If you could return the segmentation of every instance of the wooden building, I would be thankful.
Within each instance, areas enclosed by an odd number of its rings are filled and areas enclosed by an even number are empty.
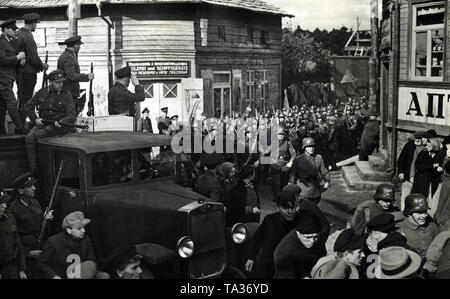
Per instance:
[[[90,61],[94,63],[94,90],[96,115],[107,115],[106,95],[113,82],[113,71],[128,64],[136,71],[146,91],[146,101],[140,105],[140,110],[149,107],[154,120],[159,115],[161,107],[169,106],[169,115],[177,114],[186,121],[194,107],[210,116],[222,116],[243,111],[248,104],[262,111],[281,106],[281,37],[282,17],[290,15],[260,0],[95,0],[79,0],[81,13],[78,20],[78,32],[84,43],[78,56],[82,72],[89,72]],[[64,51],[64,47],[57,44],[68,37],[68,25],[67,6],[69,1],[56,0],[23,1],[19,0],[0,0],[0,20],[15,18],[19,19],[22,14],[34,11],[42,16],[35,35],[41,57],[48,51],[50,70],[55,69],[58,56]],[[88,83],[83,83],[82,88],[87,89]],[[36,88],[40,86],[41,75]]]
[[[413,132],[434,129],[441,136],[447,136],[450,132],[450,75],[449,26],[450,22],[449,0],[439,1],[409,0],[383,0],[383,15],[381,25],[381,38],[380,49],[381,53],[380,80],[380,110],[382,126],[381,147],[389,153],[392,168],[406,141]]]

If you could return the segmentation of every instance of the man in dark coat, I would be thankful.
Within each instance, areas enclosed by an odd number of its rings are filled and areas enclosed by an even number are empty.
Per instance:
[[[138,120],[137,125],[137,132],[152,133],[153,133],[153,129],[151,120],[149,117],[149,112],[150,112],[148,108],[145,108],[142,112],[142,117]]]
[[[93,247],[88,236],[85,236],[85,226],[91,221],[85,218],[83,212],[77,211],[66,216],[63,221],[62,226],[64,231],[49,238],[46,243],[43,250],[38,259],[36,266],[42,278],[49,279],[74,278],[80,278],[80,267],[82,262],[89,261],[97,263]]]
[[[87,82],[94,79],[94,73],[85,74],[80,72],[80,67],[78,61],[78,54],[82,43],[81,36],[74,36],[65,40],[62,44],[67,46],[66,50],[62,53],[58,59],[57,65],[57,69],[62,70],[66,80],[64,83],[63,88],[71,93],[75,105],[76,113],[78,114],[83,111],[85,103],[85,97],[80,98],[80,86],[79,82]]]
[[[25,53],[22,51],[17,54],[13,42],[15,32],[18,28],[15,20],[9,20],[0,24],[2,31],[0,38],[0,135],[5,135],[6,133],[5,122],[6,110],[16,126],[15,131],[16,134],[24,134],[23,122],[20,119],[17,107],[17,102],[13,90],[13,84],[16,79],[16,68],[21,60],[25,58]]]
[[[71,93],[63,88],[63,83],[65,79],[61,70],[54,70],[48,76],[51,85],[40,90],[25,104],[25,110],[28,116],[36,125],[25,138],[25,142],[30,168],[35,176],[38,168],[37,149],[38,140],[47,137],[63,135],[70,132],[71,128],[63,124],[73,124],[77,116]],[[35,112],[35,106],[39,113],[39,118]]]
[[[136,112],[135,103],[139,102],[143,102],[145,99],[145,94],[143,86],[140,85],[136,75],[131,73],[131,68],[128,66],[115,71],[115,75],[117,79],[113,87],[109,90],[108,97],[108,109],[110,115],[116,115],[120,114],[134,117]],[[131,82],[135,87],[135,93],[130,92],[127,88]]]
[[[35,32],[38,22],[39,24],[40,14],[34,13],[28,13],[22,16],[25,23],[24,27],[18,30],[16,34],[17,41],[16,48],[18,52],[24,51],[26,55],[26,59],[21,64],[19,68],[17,85],[18,87],[18,92],[19,110],[22,123],[25,124],[26,116],[24,105],[33,95],[37,79],[37,73],[48,69],[48,63],[43,63],[38,55],[36,42],[35,41],[32,32]]]
[[[171,121],[169,117],[167,116],[168,112],[168,107],[164,107],[160,109],[162,113],[161,116],[157,118],[157,126],[160,134],[166,135],[166,133],[171,123]]]
[[[278,161],[275,163],[270,165],[270,173],[272,188],[272,192],[274,196],[281,191],[283,187],[287,185],[289,178],[289,171],[291,168],[294,160],[296,156],[296,152],[289,139],[286,138],[286,133],[283,128],[280,128],[278,132],[279,148],[279,154]]]
[[[361,137],[360,146],[359,161],[368,161],[368,156],[372,154],[372,153],[379,145],[380,126],[377,120],[377,115],[375,111],[372,111],[368,122],[365,124],[363,132]]]
[[[26,267],[25,258],[19,235],[17,229],[16,222],[13,216],[6,212],[8,196],[3,189],[0,189],[0,279],[27,279],[25,272]]]
[[[220,185],[219,178],[217,174],[216,167],[223,161],[220,155],[216,153],[213,153],[206,155],[204,162],[206,170],[204,174],[199,176],[195,185],[194,191],[208,198],[212,201],[218,202],[222,202],[221,190]]]
[[[319,250],[316,248],[316,244],[320,231],[321,227],[319,218],[310,211],[301,211],[298,218],[296,229],[291,231],[279,244],[276,248],[274,254],[274,261],[275,273],[274,278],[279,279],[301,279],[309,276],[313,267],[316,263],[324,255],[317,252],[324,252],[323,248]]]

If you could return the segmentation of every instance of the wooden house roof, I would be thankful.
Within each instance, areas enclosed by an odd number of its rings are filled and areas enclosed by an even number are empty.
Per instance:
[[[146,4],[169,3],[206,3],[211,5],[237,8],[263,13],[292,17],[292,15],[288,14],[277,7],[269,4],[261,0],[103,0],[103,4]],[[36,8],[59,7],[63,7],[68,5],[68,0],[0,0],[0,8]],[[95,5],[99,0],[79,0],[80,5]]]

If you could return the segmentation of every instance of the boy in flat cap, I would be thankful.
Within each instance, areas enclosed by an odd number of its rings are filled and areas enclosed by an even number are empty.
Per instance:
[[[123,68],[119,69],[115,72],[116,79],[115,83],[108,93],[108,110],[110,115],[125,115],[134,117],[136,112],[135,103],[139,102],[143,102],[145,99],[145,94],[143,86],[140,85],[136,74],[131,72],[131,68],[128,66]],[[134,85],[135,89],[135,93],[130,92],[128,89],[130,82]]]
[[[74,278],[81,278],[81,263],[90,261],[97,264],[97,262],[93,247],[89,237],[85,235],[85,226],[90,223],[90,219],[85,218],[83,212],[79,211],[75,211],[66,216],[61,224],[64,231],[49,238],[46,243],[43,250],[38,259],[36,266],[42,278],[49,279]]]
[[[17,229],[16,222],[13,216],[6,211],[7,207],[6,203],[9,198],[2,188],[0,191],[0,279],[26,279],[25,269],[26,267],[25,258],[19,235]]]
[[[317,254],[323,250],[317,250],[316,245],[321,228],[320,221],[318,217],[309,211],[301,211],[298,217],[296,229],[290,232],[279,244],[276,248],[274,254],[274,261],[275,273],[274,278],[279,279],[301,279],[309,276],[313,267],[316,263],[325,254]]]
[[[25,104],[33,95],[38,73],[49,68],[48,64],[42,62],[42,61],[38,55],[37,46],[32,33],[36,31],[37,23],[39,23],[40,15],[34,12],[28,13],[22,16],[25,25],[17,31],[16,36],[17,40],[16,45],[17,52],[24,51],[27,57],[21,63],[18,72],[18,79],[17,81],[18,91],[19,111],[22,123],[25,124],[26,118],[26,113],[24,109]]]
[[[63,88],[69,91],[71,94],[74,102],[77,115],[83,111],[85,103],[85,97],[80,98],[80,86],[79,82],[87,82],[94,79],[94,74],[92,73],[85,74],[80,72],[80,67],[78,61],[78,54],[82,43],[81,36],[74,36],[65,40],[62,44],[64,44],[67,46],[65,52],[62,53],[58,59],[57,65],[57,69],[62,70],[63,74],[66,79],[64,83]]]
[[[105,268],[112,278],[117,279],[140,279],[142,274],[141,263],[142,256],[138,254],[134,246],[125,246],[121,247],[115,248],[105,262]]]
[[[397,172],[398,172],[400,181],[402,181],[401,194],[401,201],[400,208],[403,212],[404,206],[404,201],[406,197],[410,194],[413,186],[414,178],[416,170],[415,167],[415,162],[419,153],[425,149],[426,140],[424,137],[425,132],[421,131],[418,131],[414,133],[413,137],[407,142],[402,150],[397,162]]]
[[[36,125],[25,138],[26,149],[30,168],[34,176],[37,176],[38,163],[37,154],[37,145],[39,139],[54,136],[59,136],[67,134],[72,129],[64,124],[73,124],[77,116],[72,96],[69,91],[63,88],[65,80],[62,70],[54,70],[48,76],[50,85],[39,90],[25,105],[25,110],[28,116]],[[35,106],[39,113],[39,118],[35,112]]]
[[[15,125],[15,134],[25,134],[24,125],[19,116],[16,98],[13,91],[13,84],[16,79],[16,67],[19,65],[20,61],[26,57],[25,53],[22,51],[17,54],[14,44],[14,37],[15,33],[18,28],[15,20],[9,20],[0,24],[2,32],[0,39],[0,135],[6,135],[5,120],[7,110]]]

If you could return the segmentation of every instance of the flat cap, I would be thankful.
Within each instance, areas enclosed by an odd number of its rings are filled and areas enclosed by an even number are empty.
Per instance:
[[[296,195],[300,194],[302,191],[301,187],[296,184],[288,184],[281,190],[284,192],[288,192],[292,193]]]
[[[38,13],[32,12],[33,13],[28,13],[23,15],[21,19],[25,21],[25,23],[31,23],[35,22],[39,23],[40,15]]]
[[[12,183],[12,187],[15,189],[29,187],[34,184],[35,181],[33,177],[31,172],[27,172],[14,179],[14,181]]]
[[[172,120],[177,119],[180,117],[177,115],[173,115],[170,119]]]
[[[424,133],[424,137],[429,139],[432,138],[436,138],[437,136],[437,132],[435,130],[431,129],[429,130]]]
[[[131,67],[128,66],[121,68],[117,70],[116,69],[115,76],[118,78],[131,77]]]
[[[51,72],[47,75],[49,76],[47,77],[50,81],[58,83],[60,82],[64,82],[65,81],[64,74],[62,70],[55,70]]]
[[[149,113],[150,112],[148,108],[144,108],[142,112],[143,113]]]
[[[294,208],[296,204],[297,199],[294,193],[289,192],[285,191],[284,191],[277,193],[275,196],[275,200],[278,205],[284,208]]]
[[[336,252],[342,252],[355,250],[364,248],[363,247],[363,240],[361,236],[356,234],[356,233],[353,228],[349,228],[340,233],[335,242],[333,249]]]
[[[13,20],[8,20],[3,22],[0,24],[0,28],[5,29],[3,28],[7,28],[17,30],[18,28],[16,24],[16,20],[12,19]]]
[[[67,215],[64,219],[62,223],[62,227],[63,229],[77,227],[75,228],[80,228],[85,226],[86,225],[91,222],[91,220],[87,218],[84,217],[84,213],[80,211],[76,211]]]
[[[105,263],[105,267],[107,271],[111,274],[114,274],[114,272],[127,264],[127,262],[135,258],[142,258],[142,256],[138,254],[135,247],[133,246],[123,246],[114,249],[106,260]]]
[[[62,43],[60,44],[64,44],[70,47],[74,46],[78,44],[84,44],[81,40],[81,36],[78,35],[70,37],[67,39]]]
[[[321,225],[320,220],[315,214],[308,210],[301,210],[298,217],[297,226],[296,228],[299,233],[304,234],[309,234],[320,233],[321,229]]]
[[[395,218],[392,214],[384,213],[380,215],[375,217],[369,221],[366,225],[369,229],[373,231],[377,231],[381,232],[388,233],[394,230],[395,228]]]

